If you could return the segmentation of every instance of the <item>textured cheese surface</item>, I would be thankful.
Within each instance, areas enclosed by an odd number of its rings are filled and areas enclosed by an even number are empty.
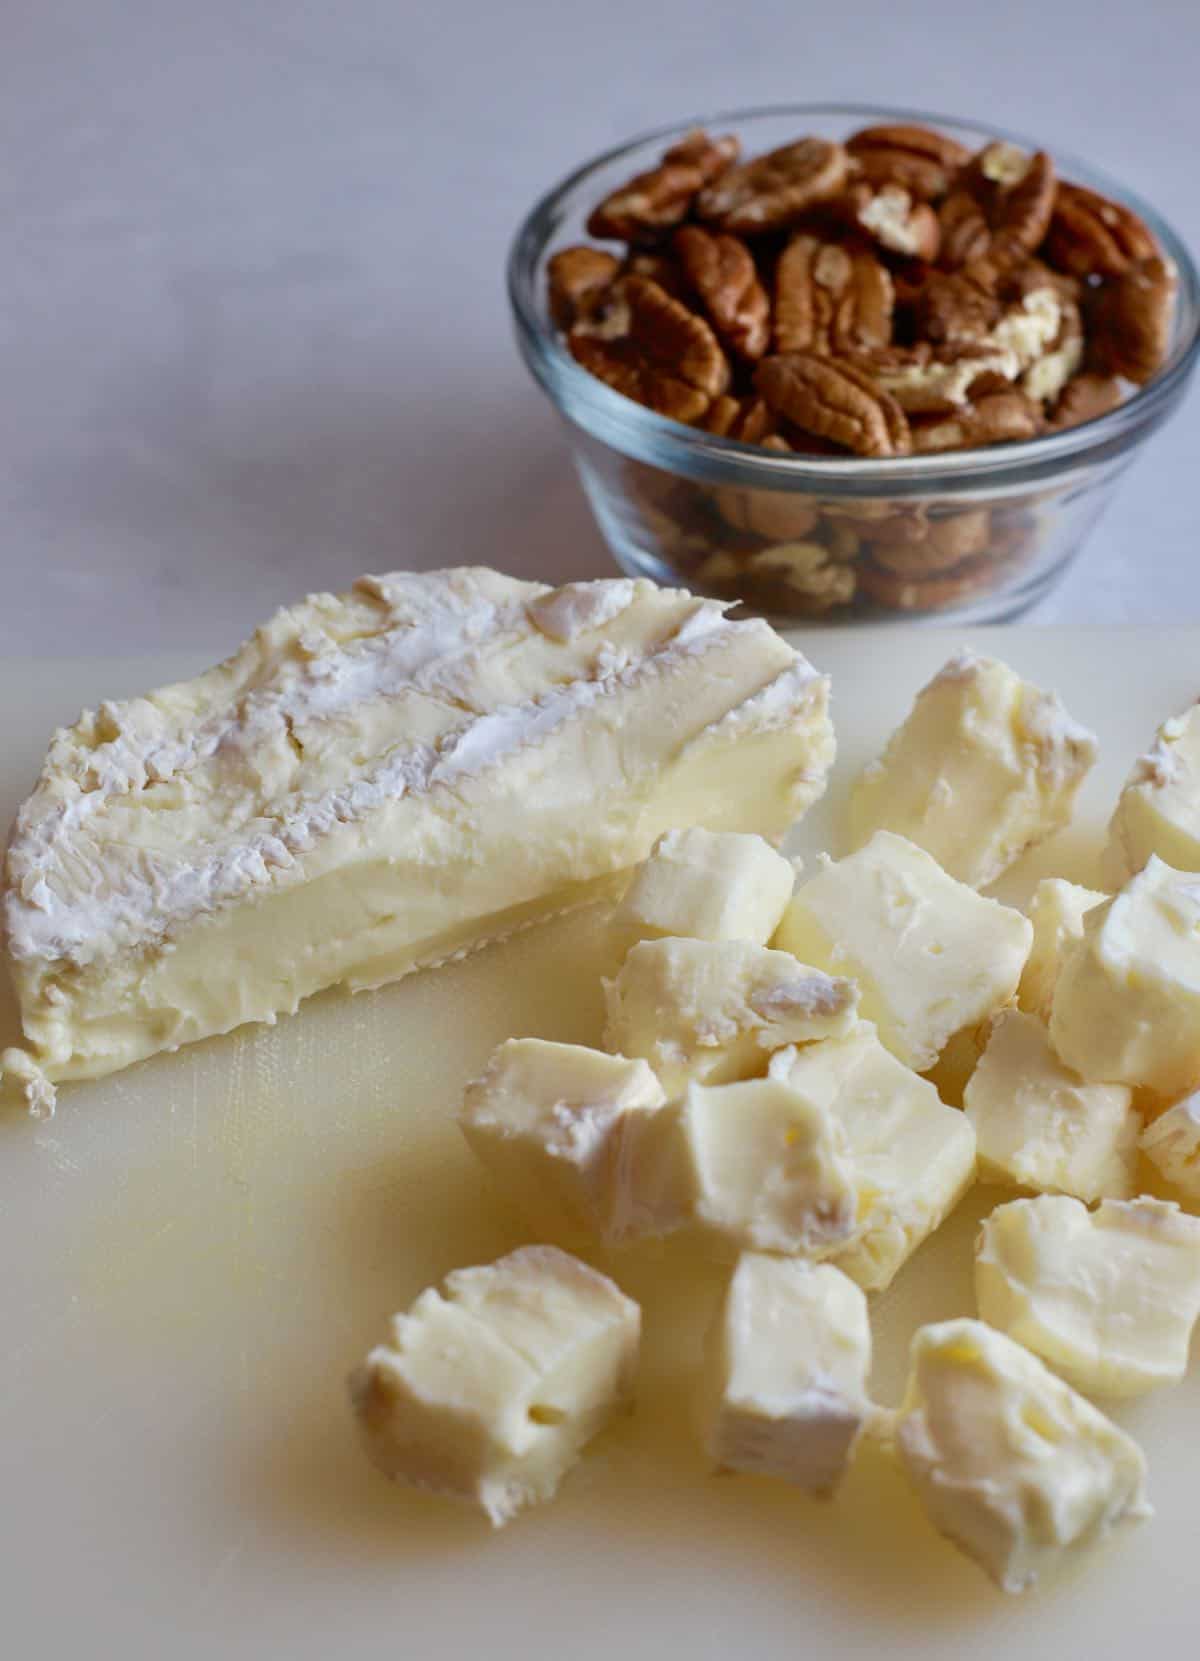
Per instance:
[[[1062,1059],[1088,1079],[1123,1082],[1171,1098],[1200,1083],[1200,874],[1177,871],[1152,854],[1146,865],[1113,899],[1086,914],[1082,938],[1066,951],[1055,989],[1050,1020],[1051,1038]]]
[[[641,860],[665,828],[696,823],[780,836],[822,790],[833,751],[825,681],[762,621],[730,622],[718,604],[627,579],[548,589],[476,568],[362,579],[347,596],[316,595],[276,615],[230,660],[196,679],[90,712],[53,738],[40,781],[18,816],[6,863],[5,929],[30,1052],[51,1079],[101,1075],[154,1052],[294,1009],[302,998],[329,985],[375,986],[585,898]]]
[[[896,1424],[896,1444],[903,1466],[938,1529],[962,1548],[1007,1592],[1025,1591],[1068,1550],[1088,1545],[1120,1521],[1147,1517],[1144,1458],[1133,1440],[1020,1345],[978,1320],[958,1319],[919,1329],[913,1341],[909,1387]]]
[[[871,1023],[860,1021],[848,1035],[779,1052],[772,1060],[770,1072],[825,1106],[843,1134],[857,1192],[857,1226],[853,1239],[833,1256],[832,1262],[868,1292],[885,1289],[906,1260],[951,1212],[975,1179],[976,1141],[973,1127],[964,1114],[941,1101],[934,1086],[905,1067],[881,1044]]]
[[[1018,1001],[1021,1008],[1045,1021],[1049,1020],[1054,990],[1064,954],[1069,945],[1082,937],[1085,914],[1108,898],[1107,894],[1058,878],[1046,878],[1039,882],[1029,906],[1029,915],[1033,928],[1033,944],[1018,988]]]
[[[1116,887],[1143,868],[1152,854],[1177,869],[1200,872],[1200,703],[1162,724],[1149,751],[1138,759],[1125,784],[1110,823],[1106,862],[1109,877]]]
[[[779,1477],[815,1494],[830,1492],[845,1474],[861,1431],[873,1412],[866,1392],[871,1360],[871,1338],[865,1293],[836,1268],[745,1252],[739,1259],[706,1338],[704,1368],[698,1394],[700,1431],[705,1447],[718,1467]]]
[[[1200,1310],[1200,1219],[1184,1214],[1176,1205],[1145,1197],[1129,1201],[1103,1201],[1093,1212],[1071,1197],[1041,1196],[1000,1206],[984,1222],[977,1244],[975,1282],[980,1317],[1035,1352],[1073,1385],[1086,1393],[1131,1396],[1180,1380],[1186,1371],[1191,1334]]]
[[[685,937],[714,941],[742,940],[765,945],[777,928],[794,886],[795,868],[760,836],[693,828],[665,832],[636,873],[614,917],[614,932],[627,947],[642,939]]]
[[[1141,1148],[1163,1177],[1191,1203],[1200,1201],[1200,1094],[1194,1093],[1173,1104],[1147,1126],[1141,1137]]]
[[[608,1018],[604,1042],[611,1051],[648,1060],[670,1096],[679,1095],[689,1082],[730,1082],[765,1072],[770,1053],[787,1045],[807,1042],[847,1031],[854,1021],[859,996],[853,983],[799,963],[791,955],[739,940],[716,941],[668,938],[641,942],[633,947],[616,977],[604,983]]]
[[[976,1024],[1013,997],[1031,944],[1032,928],[1027,918],[951,878],[924,849],[889,831],[878,831],[863,848],[837,862],[829,861],[797,889],[773,943],[804,961],[859,981],[862,1015],[876,1024],[881,1039],[903,1063],[919,1072],[932,1067],[949,1039],[963,1027]]]
[[[451,1272],[443,1290],[423,1291],[408,1313],[393,1317],[388,1341],[372,1350],[350,1380],[352,1403],[367,1456],[388,1476],[477,1506],[499,1527],[525,1505],[550,1498],[583,1447],[632,1396],[640,1333],[639,1307],[605,1276],[555,1247],[524,1247],[491,1264]]]
[[[1004,663],[965,652],[957,655],[920,691],[910,715],[892,737],[883,756],[862,772],[850,801],[850,846],[861,847],[879,828],[897,832],[925,849],[955,878],[975,888],[994,882],[1025,850],[1069,822],[1078,788],[1097,757],[1096,739],[1070,718],[1057,696],[1029,685]]]
[[[1090,1203],[1102,1197],[1127,1198],[1135,1191],[1137,1143],[1142,1124],[1127,1086],[1087,1082],[1063,1063],[1054,1052],[1043,1024],[1033,1016],[1009,1009],[994,1021],[984,1053],[966,1086],[963,1105],[976,1133],[982,1177],[1044,1192],[1066,1193]]]

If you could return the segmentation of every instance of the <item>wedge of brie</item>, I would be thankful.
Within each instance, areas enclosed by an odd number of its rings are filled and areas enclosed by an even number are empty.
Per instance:
[[[834,749],[826,681],[762,621],[729,621],[718,603],[624,579],[545,588],[478,567],[363,578],[347,596],[317,595],[280,612],[228,661],[196,679],[93,711],[55,735],[38,785],[20,812],[8,851],[3,920],[28,1049],[7,1053],[3,1066],[35,1109],[53,1105],[52,1081],[103,1075],[157,1052],[294,1010],[303,998],[332,985],[375,987],[613,889],[666,828],[696,824],[780,836],[823,790]]]

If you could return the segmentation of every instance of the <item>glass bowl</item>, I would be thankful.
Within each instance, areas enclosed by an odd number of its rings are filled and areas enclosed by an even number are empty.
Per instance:
[[[545,262],[558,248],[588,239],[583,225],[591,208],[619,183],[655,164],[664,148],[696,126],[737,135],[750,156],[811,133],[836,139],[875,122],[914,122],[944,130],[974,150],[997,137],[1036,150],[1036,141],[995,128],[911,110],[840,104],[801,104],[716,114],[668,126],[608,152],[573,172],[538,202],[517,232],[508,264],[508,287],[519,347],[531,372],[569,425],[576,465],[595,517],[617,563],[628,572],[739,602],[778,621],[848,621],[945,616],[973,623],[1009,620],[1037,602],[1060,577],[1080,548],[1140,445],[1176,409],[1195,367],[1200,333],[1200,277],[1181,238],[1151,208],[1082,161],[1054,153],[1060,175],[1128,204],[1145,221],[1178,271],[1178,288],[1168,356],[1159,372],[1115,410],[1072,429],[1006,445],[885,460],[779,454],[679,424],[619,395],[576,363],[557,334],[547,308]]]

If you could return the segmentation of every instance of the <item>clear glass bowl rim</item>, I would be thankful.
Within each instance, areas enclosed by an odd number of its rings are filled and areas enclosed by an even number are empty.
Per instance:
[[[796,118],[799,134],[822,118],[858,120],[866,124],[909,123],[963,130],[1036,150],[1039,141],[983,121],[897,106],[834,102],[767,104],[697,116],[649,130],[584,162],[542,195],[518,227],[507,260],[507,289],[519,343],[533,375],[566,417],[601,441],[650,464],[694,476],[738,481],[761,488],[823,492],[828,495],[965,489],[976,483],[1012,486],[1122,452],[1164,419],[1184,390],[1200,352],[1200,273],[1180,235],[1153,207],[1088,163],[1056,148],[1052,153],[1060,172],[1130,207],[1146,221],[1178,274],[1175,339],[1164,367],[1113,411],[1064,432],[991,448],[887,459],[785,456],[680,424],[618,394],[575,362],[539,309],[542,258],[567,202],[600,170],[651,145],[664,145],[696,127],[717,128]]]

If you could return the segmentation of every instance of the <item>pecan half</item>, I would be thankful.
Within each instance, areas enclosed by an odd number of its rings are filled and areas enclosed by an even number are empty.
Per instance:
[[[910,349],[891,348],[874,354],[858,354],[849,361],[869,375],[910,414],[949,413],[965,405],[985,387],[995,390],[1014,380],[1020,367],[1014,351],[984,343],[958,343],[937,348],[921,343]]]
[[[1000,580],[1001,572],[991,556],[978,556],[942,574],[932,574],[921,581],[899,575],[871,561],[863,561],[858,568],[859,587],[868,598],[888,609],[909,612],[921,612],[945,609],[990,589]]]
[[[935,452],[1029,439],[1037,435],[1042,427],[1040,408],[1024,393],[1015,389],[986,394],[954,417],[912,423],[912,442],[917,453]]]
[[[1155,257],[1159,252],[1155,239],[1143,222],[1131,209],[1083,187],[1065,182],[1060,185],[1046,243],[1047,257],[1068,272],[1081,277],[1120,275],[1137,262]]]
[[[935,259],[939,248],[941,231],[937,214],[927,202],[915,200],[909,190],[893,182],[877,187],[859,181],[846,194],[846,211],[853,224],[882,247],[893,253],[927,262]]]
[[[834,442],[860,455],[887,457],[908,454],[913,446],[907,420],[899,405],[868,376],[847,365],[825,359],[811,352],[797,352],[764,359],[756,372],[756,386],[771,407],[802,430]]]
[[[753,360],[762,356],[768,345],[770,326],[768,295],[760,283],[754,261],[744,243],[728,233],[712,233],[696,225],[685,225],[676,232],[674,246],[685,276],[700,299],[718,335],[741,356]]]
[[[1038,151],[1029,158],[1019,176],[1003,175],[1005,181],[993,200],[989,214],[992,235],[988,254],[993,261],[1005,263],[1022,258],[1037,248],[1045,236],[1051,220],[1057,193],[1057,181],[1052,162],[1046,151]]]
[[[1158,256],[1136,262],[1120,275],[1109,279],[1098,290],[1090,308],[1092,367],[1143,384],[1159,369],[1168,353],[1174,297],[1177,281],[1173,266]]]
[[[947,135],[917,125],[903,124],[882,124],[859,130],[846,141],[846,149],[854,159],[861,177],[873,185],[896,184],[926,201],[945,194],[958,171],[969,159],[969,151]]]
[[[615,255],[588,245],[577,245],[560,250],[549,259],[547,266],[548,302],[552,319],[560,329],[569,329],[580,317],[588,314],[614,282],[621,264]]]
[[[768,490],[743,490],[719,486],[714,494],[720,515],[732,529],[776,542],[786,542],[807,537],[818,524],[819,514],[809,498],[801,492],[791,493]],[[762,441],[765,448],[790,451],[790,446],[773,435]]]
[[[595,332],[587,323],[575,325],[568,337],[569,348],[580,364],[615,390],[663,415],[688,423],[702,419],[713,399],[727,390],[730,374],[728,363],[709,325],[647,278],[631,276],[620,280],[618,306],[613,309],[623,327],[619,334]],[[605,320],[604,329],[611,329],[611,320]]]
[[[674,298],[688,305],[692,299],[687,281],[677,262],[667,254],[656,251],[632,251],[623,268],[624,274],[646,277],[655,282]]]
[[[775,426],[774,417],[763,399],[756,397],[740,399],[723,394],[715,400],[704,422],[706,430],[718,436],[728,437],[747,444],[761,444],[774,434]]]
[[[587,220],[587,230],[593,237],[635,242],[674,227],[684,220],[697,194],[735,161],[741,146],[732,134],[714,139],[698,128],[665,152],[661,162],[656,167],[638,175],[610,194],[595,207]]]
[[[915,318],[918,334],[936,345],[977,344],[986,338],[1002,314],[1002,303],[986,284],[989,273],[976,264],[951,273],[933,273],[922,286],[916,300]]]
[[[990,514],[987,509],[970,509],[965,511],[928,521],[925,536],[918,541],[908,543],[892,542],[876,537],[872,543],[872,556],[876,564],[897,575],[917,579],[945,571],[984,552],[989,542]]]
[[[846,248],[806,233],[794,237],[777,262],[775,277],[775,346],[777,351],[845,351],[884,345],[891,337],[894,291],[890,273],[866,248]]]
[[[700,193],[695,205],[699,217],[728,231],[748,233],[787,226],[814,204],[828,200],[839,194],[847,177],[848,161],[842,146],[811,136],[734,167]]]
[[[952,270],[986,255],[991,242],[991,231],[981,204],[973,193],[966,189],[958,189],[947,196],[938,209],[940,237],[939,258],[945,268]]]
[[[1070,380],[1058,398],[1051,412],[1050,425],[1054,430],[1066,430],[1102,416],[1118,406],[1123,399],[1120,384],[1116,378],[1092,373],[1083,373]]]

